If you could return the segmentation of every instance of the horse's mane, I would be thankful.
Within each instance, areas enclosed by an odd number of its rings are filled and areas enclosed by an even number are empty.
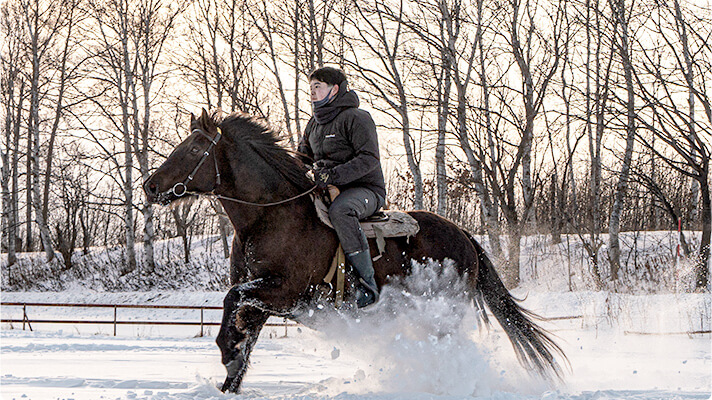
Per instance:
[[[307,168],[303,162],[293,156],[281,143],[284,139],[279,131],[272,128],[264,121],[244,113],[237,112],[223,117],[214,114],[212,119],[221,129],[224,135],[228,136],[232,141],[246,143],[271,166],[277,170],[284,178],[300,190],[305,191],[313,187],[315,183],[306,176]]]

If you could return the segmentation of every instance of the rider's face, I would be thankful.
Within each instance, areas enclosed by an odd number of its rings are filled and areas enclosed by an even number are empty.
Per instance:
[[[338,91],[338,86],[334,85],[330,85],[315,79],[310,81],[311,101],[314,102],[322,100],[329,95],[334,96]]]

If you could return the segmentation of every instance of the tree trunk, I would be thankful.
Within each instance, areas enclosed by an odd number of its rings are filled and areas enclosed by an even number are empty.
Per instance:
[[[440,89],[438,96],[439,109],[437,140],[435,156],[436,169],[437,204],[436,209],[437,215],[446,216],[447,210],[447,173],[445,155],[445,141],[447,122],[447,116],[449,113],[448,105],[449,89],[449,79],[446,79],[446,82],[439,82]],[[443,72],[449,76],[449,72]]]
[[[479,79],[482,92],[483,112],[485,120],[485,126],[487,138],[487,147],[491,164],[489,168],[490,181],[496,183],[498,179],[497,169],[495,164],[497,163],[496,148],[493,135],[492,118],[490,106],[490,90],[486,70],[484,42],[483,37],[484,36],[481,32],[476,36],[477,44],[479,51]],[[480,198],[482,206],[486,231],[488,235],[491,250],[495,259],[501,259],[502,254],[502,250],[499,233],[499,199],[495,196],[489,197],[486,181],[480,172],[480,176],[475,176],[475,180],[480,181],[482,186],[480,190],[483,195]],[[478,30],[480,30],[482,25],[482,12],[484,0],[477,0],[477,16]],[[484,165],[487,162],[484,153],[481,158]]]
[[[508,224],[508,226],[509,234],[507,246],[508,252],[507,268],[503,272],[502,277],[508,289],[516,288],[520,283],[520,278],[519,269],[521,253],[521,223]]]
[[[14,95],[14,80],[11,78],[8,83],[9,87],[5,86],[1,89],[7,90],[3,97],[7,99],[5,106],[5,121],[3,131],[4,146],[0,150],[2,161],[2,165],[0,168],[0,184],[2,191],[2,217],[1,221],[2,231],[2,243],[0,247],[3,252],[6,248],[8,252],[8,265],[15,264],[14,239],[14,231],[11,227],[11,218],[13,205],[11,201],[10,182],[12,174],[10,160],[10,153],[15,151],[12,145],[12,132],[13,128],[12,119],[14,112],[12,99]]]
[[[187,232],[188,225],[187,221],[188,215],[190,211],[191,206],[189,205],[182,205],[177,207],[173,207],[171,210],[176,226],[178,236],[180,236],[182,240],[183,247],[184,253],[184,261],[187,265],[189,263],[190,255],[190,247]]]
[[[297,135],[302,135],[299,101],[300,80],[301,80],[299,63],[300,57],[300,10],[302,5],[300,1],[294,1],[294,18],[293,22],[294,32],[294,52],[293,57],[295,82],[294,83],[294,108],[295,130]]]
[[[40,235],[47,262],[51,262],[55,256],[51,239],[51,235],[46,221],[42,212],[41,193],[39,184],[40,180],[40,162],[39,158],[40,152],[40,119],[39,115],[40,99],[40,86],[39,82],[40,72],[40,66],[39,49],[37,45],[37,38],[35,34],[32,39],[32,47],[33,51],[32,60],[32,70],[30,114],[30,122],[29,126],[33,144],[31,154],[31,172],[34,185],[30,187],[33,197],[32,205],[34,209],[37,224],[40,231]]]
[[[410,133],[410,119],[409,119],[405,95],[404,93],[401,97],[402,108],[400,111],[402,122],[403,141],[409,168],[412,176],[414,188],[414,196],[413,205],[414,209],[419,210],[423,209],[423,189],[422,176],[419,163],[417,161],[415,155],[415,151],[412,145],[412,137]]]
[[[448,198],[447,170],[445,149],[446,143],[445,144],[449,112],[450,93],[452,81],[451,76],[451,69],[453,65],[452,58],[450,51],[450,45],[455,39],[452,34],[450,25],[446,29],[445,24],[452,24],[452,19],[449,12],[448,6],[444,0],[439,2],[442,21],[440,21],[441,45],[441,59],[442,65],[440,71],[440,76],[437,83],[438,87],[438,122],[436,152],[435,150],[436,173],[437,202],[436,213],[442,216],[446,216],[448,206],[447,202]]]
[[[126,264],[123,269],[122,273],[128,273],[136,269],[137,265],[136,259],[135,246],[134,215],[133,192],[133,152],[129,120],[128,99],[124,98],[121,105],[123,114],[122,118],[122,122],[124,145],[124,176],[123,187],[125,204],[124,205],[124,228],[126,251]],[[124,94],[129,95],[130,91],[126,86]]]
[[[137,153],[141,175],[144,182],[150,176],[149,171],[149,149],[150,121],[150,96],[151,78],[147,76],[148,72],[144,70],[144,74],[142,78],[144,91],[144,118],[140,134],[140,144]],[[145,201],[141,210],[144,218],[144,254],[145,268],[147,272],[152,272],[155,270],[154,249],[155,231],[153,223],[153,207],[151,203]],[[146,57],[145,62],[154,55],[147,53],[143,55]],[[136,129],[134,129],[134,134],[137,134]],[[138,124],[137,118],[134,124]],[[136,142],[139,142],[139,138],[136,138]]]
[[[624,72],[627,94],[626,111],[627,109],[626,144],[623,162],[619,174],[618,181],[615,187],[614,199],[609,220],[609,245],[608,252],[611,278],[614,282],[619,279],[620,259],[621,252],[619,239],[620,225],[620,219],[623,208],[625,193],[628,186],[628,182],[636,131],[635,94],[633,80],[633,68],[630,56],[628,34],[624,0],[610,0],[620,34],[618,47]]]
[[[47,221],[49,200],[50,184],[55,141],[63,108],[63,101],[65,92],[67,76],[66,66],[68,58],[74,23],[72,16],[74,12],[74,6],[68,10],[69,15],[67,17],[69,21],[68,30],[66,34],[61,63],[60,68],[60,77],[59,88],[56,100],[55,113],[48,144],[47,157],[45,171],[45,177],[43,195],[43,205],[42,214],[45,221]]]
[[[710,258],[710,252],[712,233],[712,208],[710,192],[710,188],[707,177],[709,177],[709,159],[704,162],[703,170],[705,179],[701,180],[700,190],[701,194],[702,210],[701,215],[702,231],[700,247],[700,256],[696,266],[696,290],[709,290]]]
[[[11,210],[10,223],[10,231],[12,235],[11,242],[13,245],[9,253],[9,260],[16,260],[16,251],[22,249],[21,240],[17,232],[19,224],[19,209],[18,205],[19,185],[19,154],[20,132],[20,125],[23,107],[25,81],[23,80],[20,85],[19,98],[17,108],[17,112],[14,123],[13,136],[13,141],[12,170]]]
[[[25,213],[26,229],[25,234],[26,236],[24,249],[26,252],[30,252],[34,251],[33,234],[33,221],[32,212],[33,208],[32,193],[33,181],[32,164],[33,135],[30,128],[28,128],[27,137],[26,158],[26,162],[25,166],[26,170],[26,202]]]
[[[18,189],[18,158],[20,121],[24,92],[24,80],[20,84],[19,103],[15,104],[15,84],[17,72],[13,66],[9,66],[10,70],[5,94],[6,101],[5,108],[5,148],[2,152],[2,193],[3,205],[2,224],[3,228],[2,232],[6,240],[8,256],[8,268],[17,262],[17,225],[18,217],[17,213],[18,205],[17,193]],[[17,118],[14,117],[17,111]]]

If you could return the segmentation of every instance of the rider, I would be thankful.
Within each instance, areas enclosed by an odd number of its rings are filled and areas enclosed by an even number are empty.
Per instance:
[[[315,182],[323,190],[329,185],[337,186],[340,192],[329,208],[329,216],[338,236],[348,262],[360,276],[361,285],[358,289],[356,305],[360,308],[375,303],[379,296],[379,290],[374,278],[374,271],[368,243],[358,221],[373,214],[384,205],[386,196],[385,183],[380,161],[378,140],[374,121],[368,112],[358,108],[359,100],[355,91],[349,89],[346,76],[342,70],[330,67],[315,69],[309,76],[313,114],[306,127],[299,146],[300,152],[315,160],[314,167]]]

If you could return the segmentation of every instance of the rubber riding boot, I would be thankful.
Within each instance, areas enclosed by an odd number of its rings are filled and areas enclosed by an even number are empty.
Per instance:
[[[380,294],[379,290],[374,278],[374,272],[372,260],[369,251],[365,250],[346,254],[346,257],[349,263],[360,276],[359,280],[361,284],[357,291],[357,308],[363,308],[377,302]]]

